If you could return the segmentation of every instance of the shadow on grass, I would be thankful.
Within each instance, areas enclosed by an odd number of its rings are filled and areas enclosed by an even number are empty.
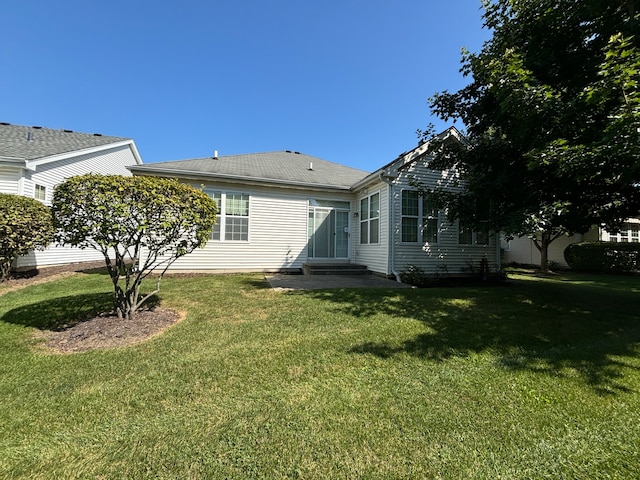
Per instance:
[[[630,391],[623,378],[625,369],[639,370],[624,358],[637,357],[640,350],[640,321],[637,314],[640,298],[637,294],[617,290],[573,285],[550,285],[532,282],[523,282],[501,289],[481,288],[407,290],[396,291],[344,290],[309,292],[305,293],[331,303],[338,309],[356,317],[374,320],[377,314],[418,320],[425,325],[424,333],[400,342],[365,342],[352,348],[351,353],[373,355],[385,359],[405,354],[438,361],[453,357],[464,357],[474,353],[491,352],[504,368],[531,371],[556,377],[578,376],[598,392],[604,394]]]
[[[259,290],[272,289],[268,282],[263,276],[259,277],[254,274],[230,273],[190,272],[187,273],[183,272],[173,273],[175,272],[167,272],[163,278],[163,283],[176,279],[198,279],[202,280],[198,284],[210,289],[221,288],[223,289],[236,288],[252,290]]]
[[[113,312],[114,308],[112,291],[107,293],[81,294],[55,298],[18,307],[11,310],[0,317],[0,321],[46,330],[58,331],[66,329],[92,318],[99,314]],[[154,295],[141,308],[151,308],[159,304],[159,298]]]
[[[248,288],[256,290],[260,290],[271,289],[271,287],[269,283],[264,277],[258,278],[251,276],[240,276],[238,280],[240,287]]]
[[[104,266],[100,267],[90,268],[80,269],[82,270],[76,270],[76,272],[83,274],[98,275],[109,276],[108,269]]]

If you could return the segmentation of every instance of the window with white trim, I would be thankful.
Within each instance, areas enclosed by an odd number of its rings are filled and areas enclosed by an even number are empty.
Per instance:
[[[418,191],[412,190],[402,190],[401,197],[401,241],[404,243],[420,243],[422,244],[438,242],[438,211],[433,202],[425,195],[420,195]]]
[[[216,202],[218,209],[215,225],[210,236],[210,240],[223,241],[248,241],[249,231],[249,194],[232,192],[205,190],[208,195]]]
[[[481,222],[480,228],[474,229],[468,225],[461,221],[459,221],[459,245],[489,245],[489,230],[487,222]]]
[[[34,198],[41,201],[46,201],[46,187],[42,185],[36,184],[34,186]]]
[[[609,241],[613,242],[628,243],[639,243],[639,234],[640,224],[634,223],[624,223],[620,231],[616,234],[609,234]]]
[[[375,244],[379,243],[380,207],[380,194],[379,192],[360,199],[360,244]]]

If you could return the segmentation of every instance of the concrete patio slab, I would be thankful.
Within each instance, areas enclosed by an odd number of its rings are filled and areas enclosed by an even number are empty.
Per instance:
[[[264,276],[272,288],[286,290],[310,290],[327,289],[350,288],[411,288],[410,285],[399,283],[398,282],[374,275],[298,275],[276,274]]]

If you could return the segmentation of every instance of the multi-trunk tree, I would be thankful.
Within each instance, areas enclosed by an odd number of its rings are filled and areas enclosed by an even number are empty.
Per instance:
[[[169,266],[179,258],[206,244],[216,219],[217,206],[213,200],[202,191],[177,181],[152,177],[131,177],[88,174],[70,178],[55,188],[52,207],[55,225],[59,230],[58,239],[62,243],[81,248],[94,248],[103,254],[109,275],[114,287],[114,311],[120,319],[130,319],[145,301],[159,291],[161,279]],[[141,296],[142,281],[152,273],[157,275],[155,288]]]
[[[459,195],[438,191],[434,192],[451,216],[464,219],[466,223],[488,222],[493,229],[514,236],[529,235],[540,250],[542,270],[547,270],[547,250],[551,242],[563,234],[584,232],[595,224],[614,230],[627,218],[637,216],[640,211],[640,37],[640,5],[631,0],[485,0],[484,23],[493,33],[479,53],[463,52],[461,72],[472,79],[469,85],[454,93],[437,93],[429,100],[432,113],[445,120],[461,121],[466,129],[467,144],[432,142],[433,168],[457,167],[467,190]]]

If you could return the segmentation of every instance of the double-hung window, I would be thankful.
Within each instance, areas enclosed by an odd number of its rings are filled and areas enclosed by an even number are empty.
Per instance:
[[[218,208],[218,212],[216,218],[216,223],[210,237],[211,240],[224,241],[248,241],[249,237],[249,195],[245,193],[241,193],[217,191],[206,191],[210,197],[215,200]]]
[[[422,242],[427,243],[438,243],[438,211],[435,206],[434,202],[430,200],[426,195],[421,198],[421,205],[422,209],[421,213],[423,222],[422,225]]]
[[[376,193],[361,199],[360,204],[360,244],[375,244],[379,243],[380,208],[380,193]]]
[[[438,243],[438,210],[428,196],[420,195],[417,191],[411,190],[402,190],[401,201],[401,241],[404,243]]]
[[[480,228],[476,229],[471,228],[470,226],[459,220],[459,244],[464,245],[489,245],[489,233],[488,224],[482,222]]]
[[[609,234],[609,241],[613,242],[632,243],[638,243],[640,238],[639,235],[639,229],[640,225],[636,223],[625,223],[617,234]]]
[[[35,183],[34,190],[34,198],[41,201],[46,201],[46,187],[42,185],[36,184]]]

